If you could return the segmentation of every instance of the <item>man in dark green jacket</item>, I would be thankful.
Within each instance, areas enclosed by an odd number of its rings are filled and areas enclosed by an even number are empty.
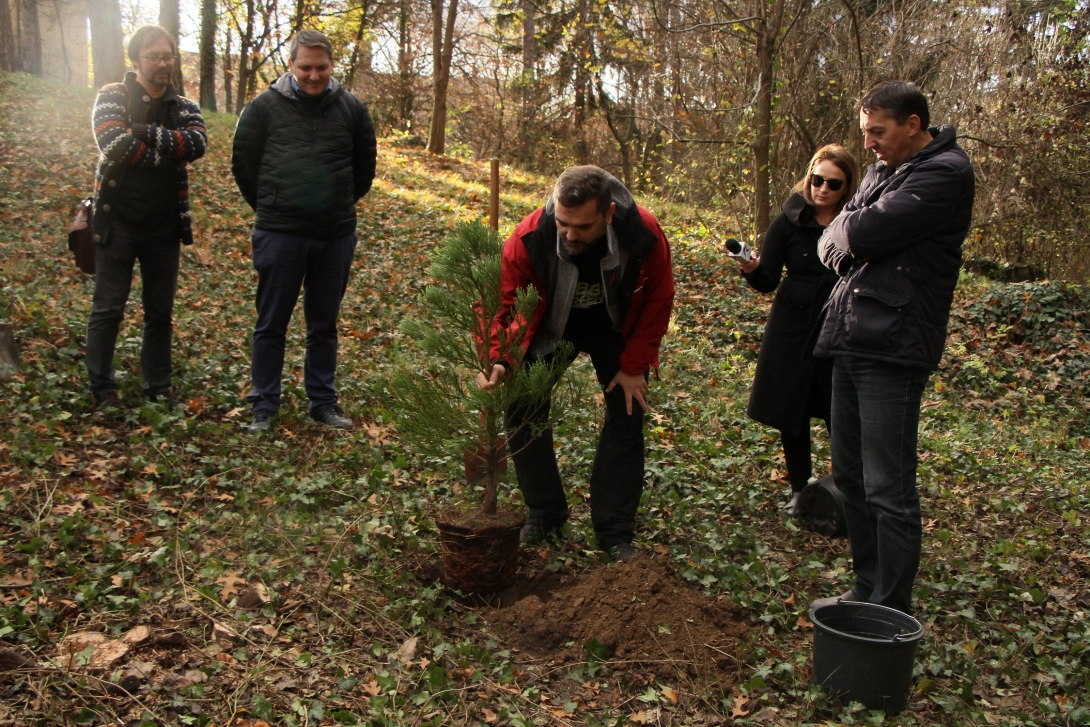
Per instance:
[[[258,273],[257,313],[252,355],[252,390],[246,398],[253,408],[253,420],[246,429],[254,435],[268,430],[281,402],[281,382],[287,328],[301,288],[307,332],[304,379],[312,418],[335,429],[352,426],[338,405],[335,383],[338,316],[356,246],[356,202],[368,192],[376,170],[376,140],[367,106],[332,78],[332,45],[326,36],[316,30],[302,30],[292,38],[288,71],[244,109],[237,124],[232,157],[232,173],[241,192],[256,214],[252,261]]]

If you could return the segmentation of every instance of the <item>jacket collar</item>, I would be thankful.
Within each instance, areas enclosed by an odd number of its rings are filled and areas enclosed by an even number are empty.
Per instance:
[[[948,150],[955,146],[957,135],[953,126],[946,124],[930,127],[928,130],[932,137],[932,141],[925,147],[911,156],[897,168],[898,171],[908,168]]]
[[[270,85],[270,89],[293,101],[300,101],[299,97],[296,93],[292,81],[292,74],[288,71]],[[331,99],[337,95],[342,91],[342,86],[337,79],[331,77],[329,89],[321,96],[321,105],[325,105]]]
[[[809,204],[801,193],[796,192],[791,194],[782,206],[782,210],[786,217],[795,225],[800,227],[807,226],[816,225],[812,209]]]

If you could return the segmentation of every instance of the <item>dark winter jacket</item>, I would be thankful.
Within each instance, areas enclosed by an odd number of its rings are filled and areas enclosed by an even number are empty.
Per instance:
[[[620,367],[627,375],[641,375],[658,366],[658,349],[669,323],[674,293],[674,285],[669,244],[656,219],[649,211],[637,205],[626,188],[614,178],[613,184],[616,207],[608,237],[609,249],[601,264],[606,306],[615,329],[621,332],[625,344],[620,359]],[[500,360],[499,343],[503,335],[510,341],[519,327],[529,327],[521,345],[533,357],[548,354],[561,341],[578,281],[578,271],[560,242],[555,221],[554,204],[551,198],[548,203],[523,219],[505,243],[502,255],[501,291],[502,301],[501,312],[492,325],[491,359]],[[532,284],[539,293],[539,301],[530,321],[518,320],[514,314],[517,292]]]
[[[192,225],[190,215],[187,164],[202,157],[207,147],[207,132],[198,106],[191,100],[178,96],[172,85],[168,87],[163,97],[169,121],[165,127],[156,124],[132,123],[130,112],[130,97],[139,99],[147,93],[137,80],[135,73],[129,72],[124,82],[106,85],[98,93],[92,111],[93,132],[100,154],[94,185],[94,201],[93,240],[100,244],[108,244],[111,227],[111,212],[130,167],[169,168],[176,170],[179,220],[178,230],[181,243],[193,244]]]
[[[822,261],[842,276],[831,296],[827,315],[815,348],[815,355],[830,357],[845,355],[916,367],[937,368],[944,349],[949,313],[962,259],[962,243],[970,227],[975,190],[974,170],[965,152],[957,145],[954,128],[944,125],[930,129],[934,141],[893,170],[882,162],[870,166],[858,192],[829,226],[818,245]]]
[[[824,305],[838,277],[820,262],[816,245],[825,228],[815,220],[813,210],[801,194],[795,193],[789,197],[767,231],[761,249],[761,263],[753,272],[744,275],[750,286],[761,292],[776,291],[763,336],[747,413],[753,419],[782,431],[798,433],[815,417],[829,420],[831,388],[830,367],[816,364],[812,354],[814,328],[820,323]],[[781,271],[785,266],[787,275],[781,281]]]
[[[318,99],[302,98],[293,90],[290,73],[282,76],[248,105],[240,115],[233,144],[232,171],[239,190],[256,213],[255,229],[280,232],[317,239],[331,239],[352,233],[356,230],[356,202],[369,191],[376,170],[376,139],[373,125],[365,104],[346,90],[334,78],[331,88]]]

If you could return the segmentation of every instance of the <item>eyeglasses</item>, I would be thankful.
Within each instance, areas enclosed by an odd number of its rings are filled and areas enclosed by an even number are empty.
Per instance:
[[[162,55],[156,54],[141,55],[144,60],[154,65],[159,65],[160,63],[169,64],[174,63],[176,56],[172,54],[164,54]]]
[[[840,190],[845,183],[845,180],[839,179],[827,179],[817,174],[811,174],[809,181],[810,185],[817,189],[825,185],[827,185],[830,191],[835,192]]]

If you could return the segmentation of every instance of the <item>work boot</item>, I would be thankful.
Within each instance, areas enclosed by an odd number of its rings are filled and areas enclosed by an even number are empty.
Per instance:
[[[636,557],[637,551],[635,547],[630,543],[625,542],[612,546],[606,550],[608,556],[611,561],[616,562],[628,563]]]
[[[166,386],[151,390],[146,393],[146,397],[149,402],[158,403],[171,410],[187,410],[186,405],[179,399],[175,397],[170,386]]]
[[[245,426],[246,433],[255,436],[269,432],[272,428],[272,417],[273,413],[267,410],[258,410],[253,412],[253,418],[250,424]]]
[[[343,411],[337,405],[332,405],[315,411],[310,415],[314,420],[325,425],[335,429],[348,429],[352,427],[352,421],[343,415]]]
[[[111,388],[96,392],[91,392],[95,403],[94,412],[106,412],[119,409],[121,405],[119,395],[116,389]]]
[[[520,531],[519,541],[521,546],[534,546],[542,543],[547,540],[553,540],[560,541],[563,539],[562,530],[563,524],[551,526],[547,525],[542,521],[537,519],[528,519]]]

